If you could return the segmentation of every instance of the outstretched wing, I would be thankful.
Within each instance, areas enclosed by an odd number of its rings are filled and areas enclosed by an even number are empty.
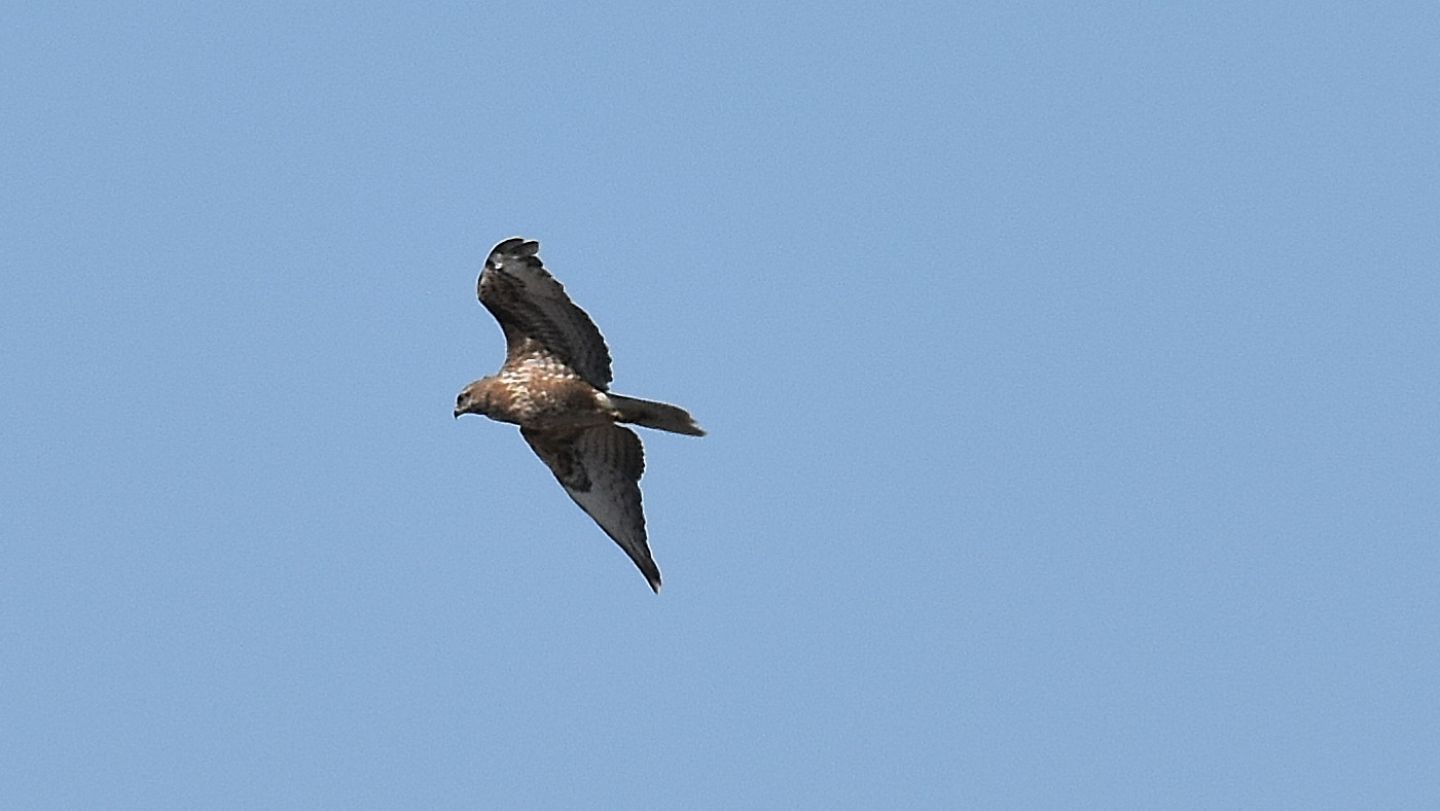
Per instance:
[[[611,359],[602,335],[586,313],[568,298],[562,285],[547,272],[538,256],[538,242],[513,237],[496,245],[489,255],[477,283],[478,299],[499,321],[507,340],[507,365],[543,350],[560,359],[590,384],[605,391],[612,380]]]
[[[622,548],[644,575],[653,590],[659,592],[661,576],[648,547],[640,492],[638,482],[644,470],[643,448],[639,439],[632,431],[613,424],[587,428],[577,433],[559,434],[522,428],[521,433],[534,451],[546,464],[573,500]]]

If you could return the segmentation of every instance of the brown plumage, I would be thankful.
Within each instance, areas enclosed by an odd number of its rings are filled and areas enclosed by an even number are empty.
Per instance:
[[[638,482],[644,470],[643,448],[637,435],[616,423],[628,423],[697,437],[705,434],[686,411],[676,406],[612,394],[607,391],[612,378],[610,356],[602,336],[586,313],[569,300],[562,285],[542,267],[537,242],[514,238],[501,242],[491,251],[477,284],[478,300],[498,319],[507,341],[506,360],[497,374],[470,383],[458,395],[453,415],[472,413],[519,425],[523,437],[573,499],[627,553],[657,593],[662,579],[648,547]]]

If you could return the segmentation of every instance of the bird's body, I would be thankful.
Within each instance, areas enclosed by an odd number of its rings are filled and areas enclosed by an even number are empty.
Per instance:
[[[473,384],[470,391],[476,407],[474,411],[492,419],[538,430],[555,430],[586,427],[616,422],[616,416],[603,393],[577,377],[555,375],[546,370],[523,368],[480,379]],[[525,364],[534,367],[543,364]]]
[[[498,373],[467,384],[456,399],[455,416],[470,412],[520,426],[522,435],[570,495],[633,560],[655,591],[660,587],[660,574],[648,548],[638,482],[644,470],[643,449],[636,434],[616,423],[625,422],[698,437],[704,433],[686,411],[675,406],[608,393],[611,360],[602,336],[584,311],[575,306],[538,259],[538,243],[517,238],[503,241],[491,251],[477,284],[479,300],[498,319],[507,340],[506,360]]]

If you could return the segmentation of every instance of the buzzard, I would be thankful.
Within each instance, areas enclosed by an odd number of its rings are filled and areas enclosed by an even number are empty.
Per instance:
[[[648,547],[639,485],[644,467],[643,447],[637,434],[617,423],[628,423],[693,436],[705,435],[688,412],[678,407],[607,392],[612,379],[610,354],[601,334],[588,315],[568,298],[562,285],[547,272],[538,256],[538,242],[514,238],[499,243],[491,250],[477,284],[479,300],[499,322],[507,343],[505,360],[498,373],[469,383],[457,396],[453,415],[478,414],[520,426],[520,433],[574,501],[625,551],[657,593],[662,579]]]

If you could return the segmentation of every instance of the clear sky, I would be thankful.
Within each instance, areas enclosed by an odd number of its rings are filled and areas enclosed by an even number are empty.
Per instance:
[[[0,807],[482,808],[1435,807],[1440,783],[1440,13],[1434,3],[728,3],[720,4],[25,4],[0,11],[0,763]],[[473,291],[487,249],[514,234],[541,240],[543,258],[609,339],[619,392],[681,403],[712,433],[701,439],[647,432],[646,505],[661,595],[568,499],[510,425],[450,417],[456,391],[500,364],[502,336]]]

